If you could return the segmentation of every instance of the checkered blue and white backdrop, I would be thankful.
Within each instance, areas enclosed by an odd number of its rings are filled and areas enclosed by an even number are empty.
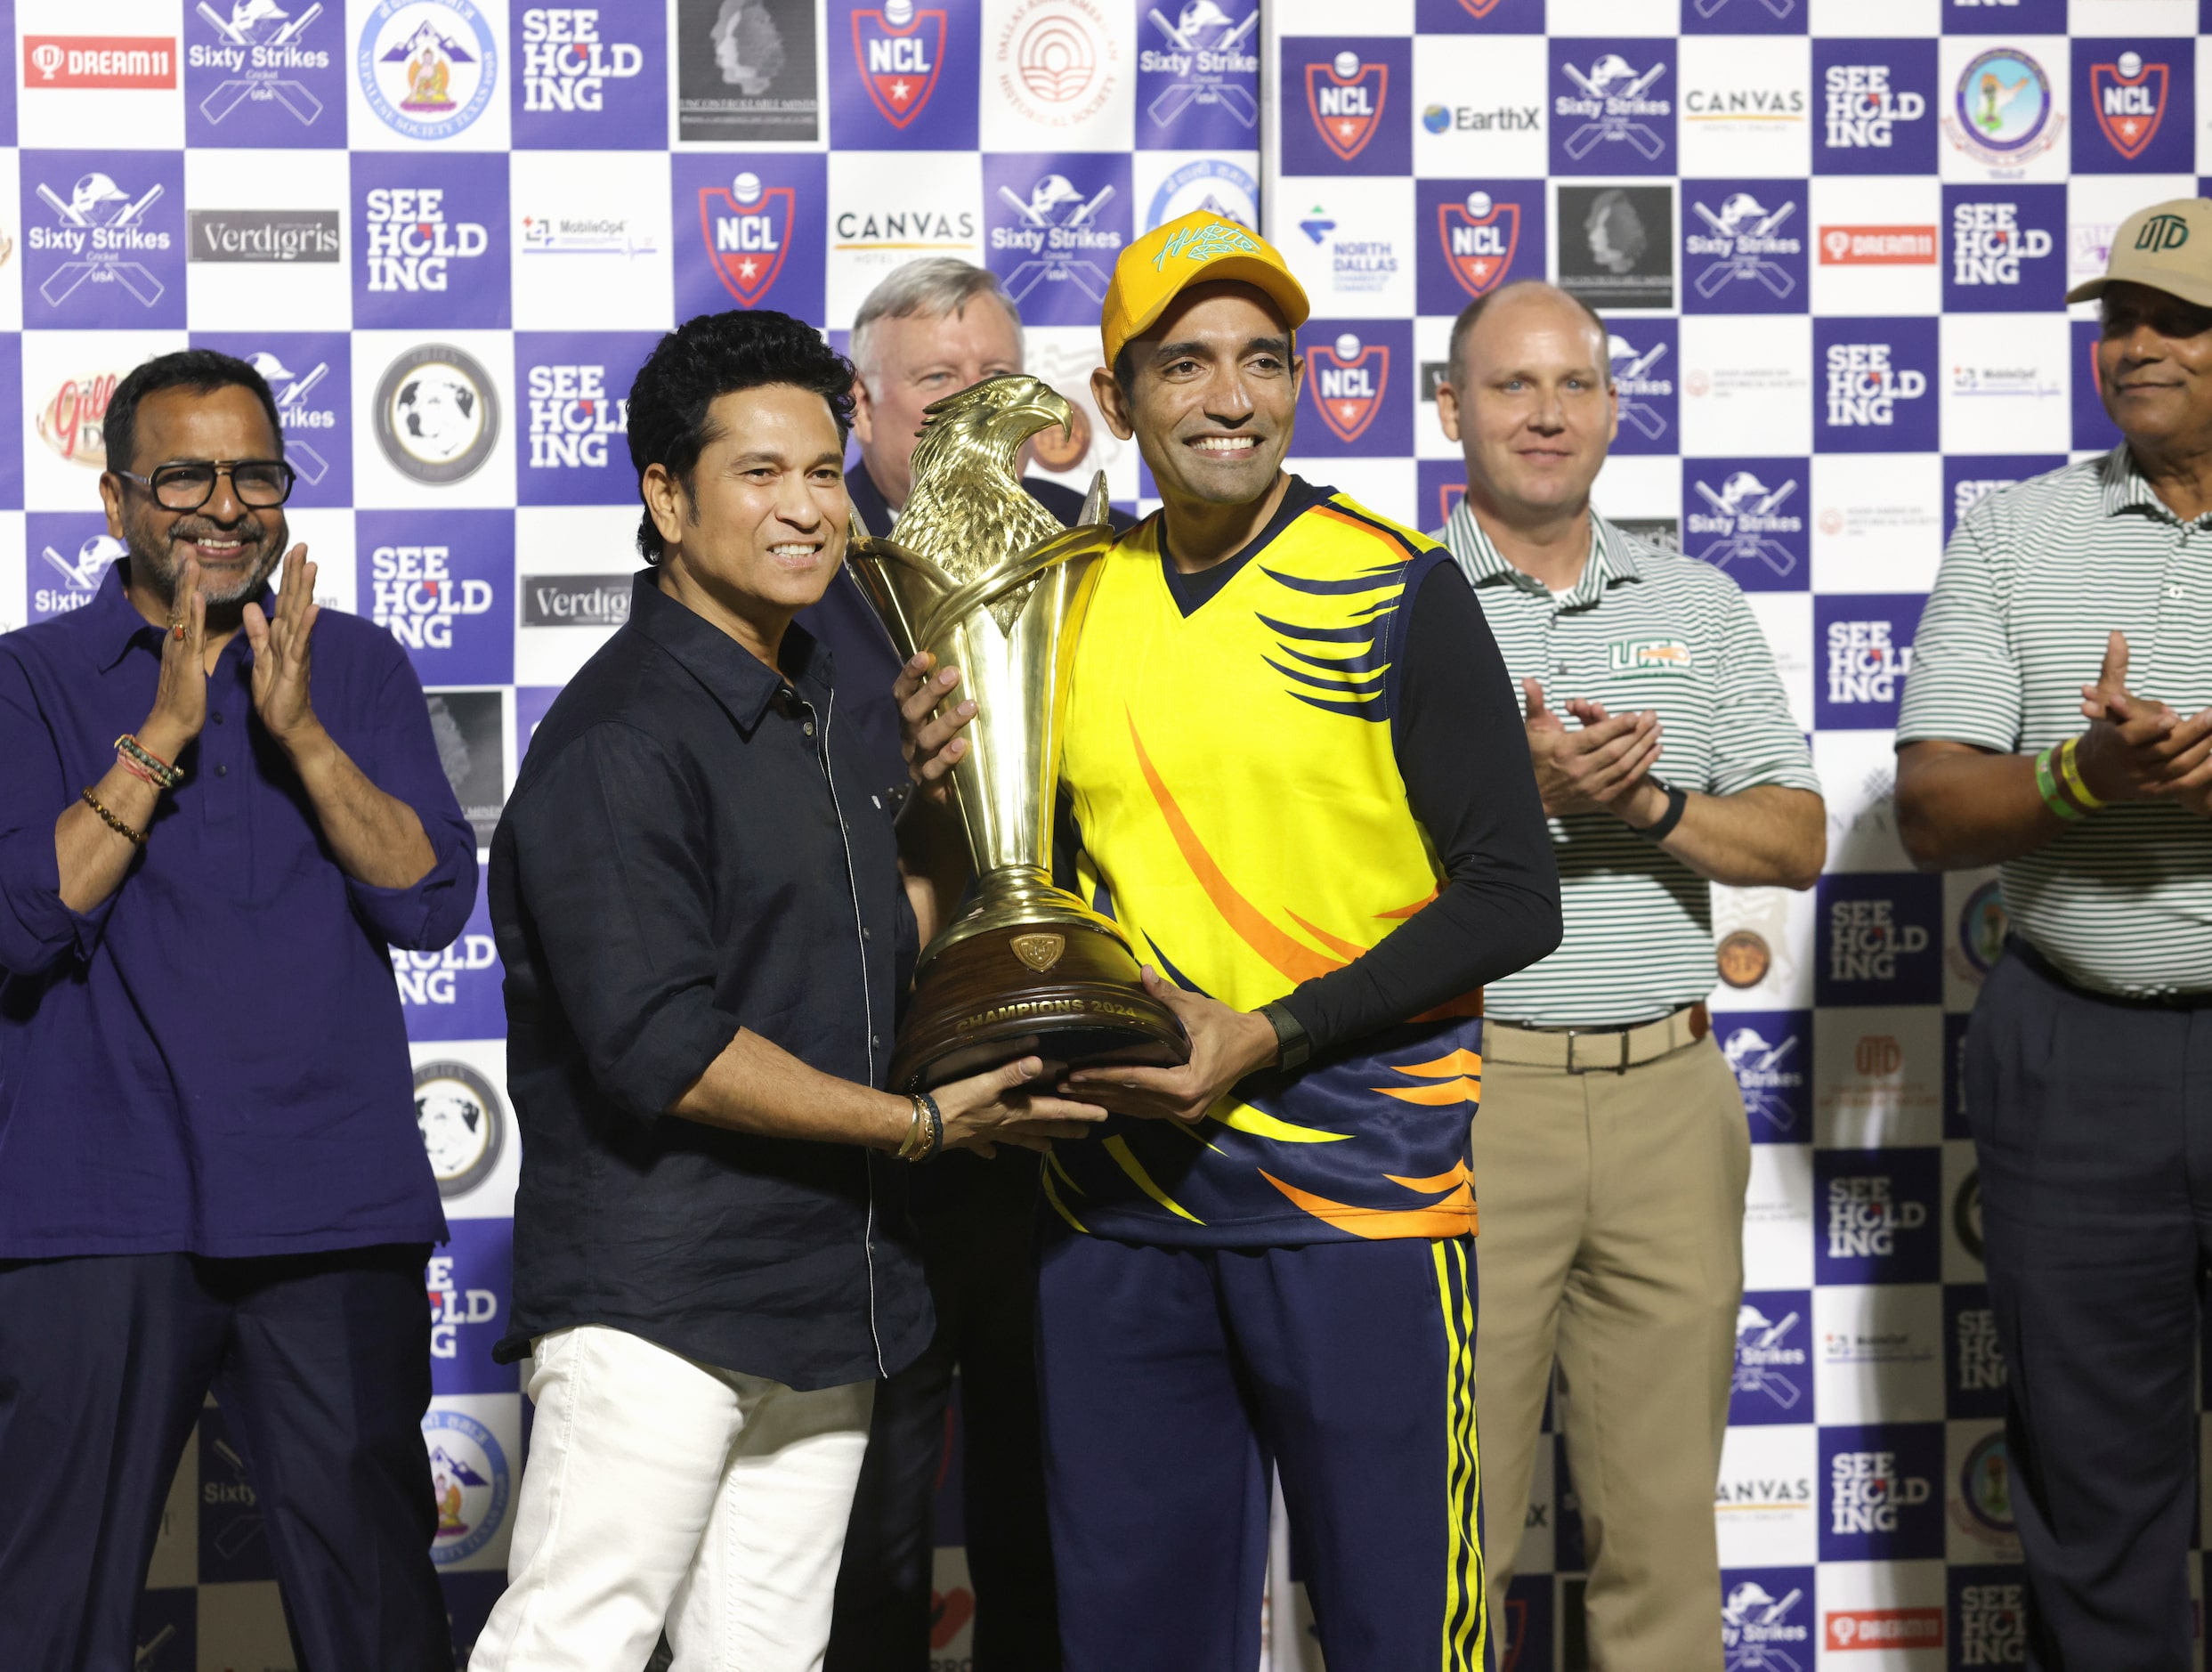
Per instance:
[[[0,432],[0,628],[80,606],[116,556],[96,509],[101,410],[117,377],[148,353],[201,342],[254,358],[275,387],[301,482],[291,520],[319,561],[324,600],[387,624],[420,670],[458,794],[486,839],[547,702],[622,617],[636,513],[622,394],[655,334],[700,310],[773,305],[841,332],[879,277],[924,253],[987,262],[1022,304],[1030,366],[1086,409],[1104,278],[1127,239],[1201,204],[1258,224],[1287,253],[1315,300],[1294,467],[1417,527],[1439,524],[1460,481],[1430,395],[1455,311],[1510,278],[1555,277],[1608,315],[1624,425],[1598,492],[1608,514],[1727,569],[1752,597],[1827,790],[1830,868],[1815,894],[1720,890],[1718,1029],[1745,1087],[1755,1146],[1733,1419],[1717,1499],[1730,1672],[2019,1665],[2021,1598],[1957,1047],[2004,919],[1989,877],[1914,875],[1895,837],[1889,729],[1944,537],[1977,495],[2111,443],[2091,369],[2092,319],[2061,302],[2132,207],[2196,191],[2212,164],[2198,0],[695,0],[552,7],[496,0],[0,0],[17,48],[0,107],[0,380],[22,418]],[[515,1373],[489,1360],[508,1303],[517,1137],[505,1098],[498,962],[482,908],[448,953],[393,958],[417,1066],[419,1112],[454,1231],[426,1272],[437,1395],[425,1433],[443,1520],[434,1553],[465,1648],[500,1587],[527,1427]],[[289,1667],[265,1535],[236,1448],[211,1405],[185,1455],[148,1583],[140,1635],[145,1672]],[[1504,1662],[1523,1671],[1580,1666],[1580,1532],[1563,1458],[1539,1469]],[[938,1665],[965,1666],[970,1618],[953,1468],[940,1514]],[[1103,467],[1120,502],[1149,503],[1139,460],[1089,412],[1088,433],[1044,461],[1077,483]],[[1292,1628],[1270,1652],[1283,1668],[1317,1660]]]

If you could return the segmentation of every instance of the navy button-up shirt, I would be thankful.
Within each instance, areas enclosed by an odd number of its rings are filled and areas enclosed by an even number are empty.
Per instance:
[[[505,972],[509,1088],[524,1141],[515,1213],[514,1310],[495,1358],[521,1359],[536,1335],[589,1323],[626,1330],[696,1361],[809,1389],[876,1378],[903,1368],[928,1341],[933,1319],[905,1210],[908,1165],[860,1147],[738,1132],[664,1112],[745,1027],[826,1074],[881,1086],[903,990],[916,959],[916,924],[900,883],[891,810],[831,689],[829,655],[797,626],[781,645],[782,677],[659,587],[650,569],[636,577],[629,619],[566,686],[539,725],[491,846],[489,901]]]
[[[210,681],[206,727],[180,761],[186,779],[162,799],[147,841],[117,890],[84,915],[61,900],[53,827],[64,808],[112,767],[114,738],[142,725],[156,697],[161,637],[126,597],[120,564],[80,610],[0,637],[0,1259],[178,1251],[228,1258],[444,1238],[444,1218],[414,1115],[411,1067],[388,949],[436,950],[459,934],[474,902],[478,868],[473,834],[442,773],[419,682],[393,638],[362,619],[326,609],[313,627],[311,698],[321,724],[372,783],[416,809],[437,858],[430,873],[407,889],[374,889],[344,875],[326,848],[303,785],[252,708],[250,645],[242,630],[224,647]]]

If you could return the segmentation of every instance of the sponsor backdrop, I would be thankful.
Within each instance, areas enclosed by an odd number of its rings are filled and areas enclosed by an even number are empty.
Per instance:
[[[1443,519],[1459,481],[1432,404],[1451,316],[1511,278],[1552,276],[1607,312],[1624,422],[1600,495],[1610,515],[1727,570],[1752,596],[1828,791],[1831,871],[1812,895],[1722,891],[1715,1012],[1755,1138],[1732,1424],[1717,1497],[1730,1672],[2019,1665],[2021,1596],[1972,1158],[1957,1107],[1957,1047],[2004,919],[1988,877],[1914,875],[1895,837],[1889,731],[1945,534],[1976,496],[2110,443],[2091,372],[2092,320],[2061,304],[2127,211],[2212,173],[2197,0],[659,0],[551,7],[509,0],[0,0],[16,56],[0,97],[0,384],[23,417],[0,431],[0,628],[81,606],[117,554],[96,511],[103,407],[117,377],[148,353],[201,342],[252,358],[274,386],[301,482],[291,520],[319,560],[326,604],[370,615],[409,650],[459,799],[486,838],[549,699],[625,615],[635,511],[623,393],[656,333],[701,309],[775,306],[841,331],[881,275],[925,253],[987,262],[1025,309],[1030,363],[1086,413],[1041,465],[1141,506],[1151,483],[1089,406],[1097,304],[1122,244],[1192,207],[1264,223],[1314,296],[1296,467],[1424,529]],[[393,960],[417,1063],[418,1116],[453,1226],[425,1272],[437,1395],[424,1433],[442,1520],[434,1551],[464,1647],[500,1587],[528,1424],[515,1372],[489,1360],[510,1298],[509,1218],[520,1148],[506,1099],[497,955],[482,905],[455,947]],[[290,1666],[264,1533],[236,1441],[211,1406],[182,1465],[145,1595],[139,1665],[148,1672]],[[1580,1527],[1562,1458],[1539,1472],[1503,1664],[1527,1671],[1582,1666]],[[952,1494],[940,1514],[938,1665],[965,1666],[973,1607]],[[1278,1568],[1274,1660],[1314,1664],[1295,1587]]]

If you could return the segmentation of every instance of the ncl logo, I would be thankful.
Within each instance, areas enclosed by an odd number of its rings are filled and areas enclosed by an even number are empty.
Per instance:
[[[1340,335],[1333,345],[1310,350],[1316,380],[1317,404],[1323,419],[1341,442],[1351,445],[1365,433],[1381,410],[1390,369],[1390,350],[1386,345],[1364,345],[1357,336],[1349,332]]]

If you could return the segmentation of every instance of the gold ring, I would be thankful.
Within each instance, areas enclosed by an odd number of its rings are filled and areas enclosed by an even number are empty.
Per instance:
[[[183,641],[186,636],[186,620],[182,617],[171,617],[167,624],[173,636],[179,642]]]

